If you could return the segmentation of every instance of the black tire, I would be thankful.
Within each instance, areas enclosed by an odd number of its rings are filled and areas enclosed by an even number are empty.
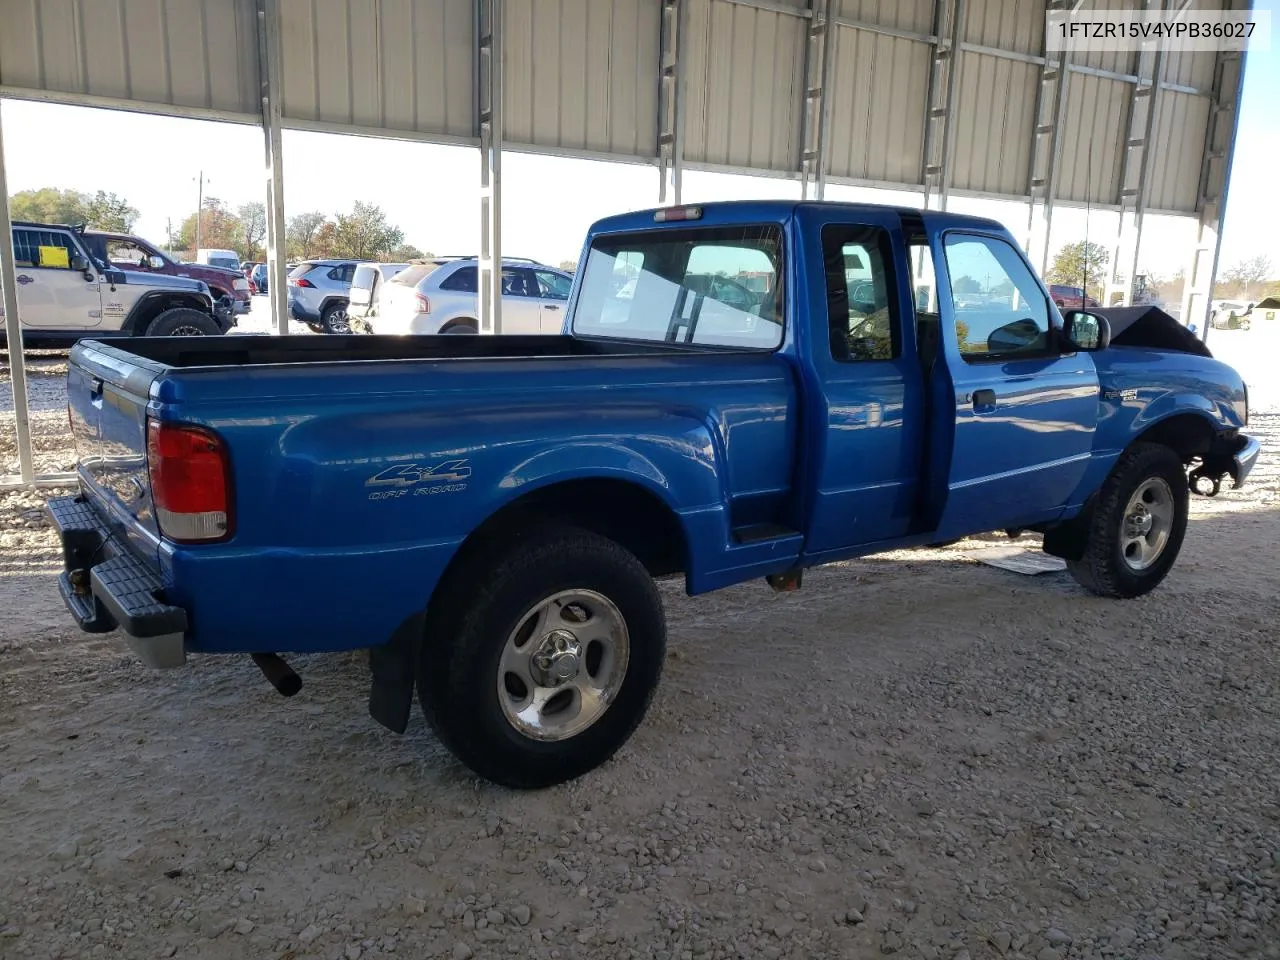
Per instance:
[[[223,331],[213,318],[202,312],[193,308],[178,307],[165,311],[159,315],[147,326],[145,336],[164,336],[220,335]]]
[[[350,326],[347,314],[348,305],[343,302],[333,302],[324,308],[321,315],[321,326],[324,333],[336,335],[344,335],[350,333]]]
[[[1068,569],[1077,582],[1095,594],[1112,598],[1134,598],[1149,592],[1162,582],[1175,562],[1185,535],[1189,508],[1189,490],[1185,468],[1178,454],[1164,445],[1141,442],[1133,445],[1123,453],[1104,482],[1089,518],[1087,538],[1081,560],[1067,560]],[[1161,550],[1144,569],[1135,569],[1125,557],[1125,513],[1131,499],[1146,483],[1156,479],[1163,480],[1171,496],[1173,516],[1167,538]]]
[[[476,328],[468,323],[458,323],[441,331],[441,335],[473,335],[477,333]]]
[[[326,332],[324,326],[318,322],[311,322],[307,321],[306,326],[316,334],[323,334]]]
[[[476,774],[499,785],[523,789],[544,788],[576,778],[605,762],[626,742],[645,716],[660,677],[665,656],[666,628],[661,600],[651,576],[632,554],[603,536],[575,528],[547,527],[474,551],[451,572],[437,589],[443,601],[432,607],[418,679],[419,698],[425,717],[447,748]],[[608,599],[620,613],[628,636],[628,660],[619,688],[597,719],[583,730],[559,740],[538,740],[520,731],[505,715],[498,688],[501,658],[509,638],[541,602],[565,590],[591,590]]]

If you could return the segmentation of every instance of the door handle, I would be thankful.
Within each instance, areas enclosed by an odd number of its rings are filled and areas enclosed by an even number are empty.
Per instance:
[[[996,392],[992,389],[981,389],[973,392],[972,397],[972,404],[974,409],[979,412],[991,410],[995,408],[997,400]]]
[[[547,304],[543,306],[549,310],[553,311],[557,311],[561,308],[557,305],[551,304]]]

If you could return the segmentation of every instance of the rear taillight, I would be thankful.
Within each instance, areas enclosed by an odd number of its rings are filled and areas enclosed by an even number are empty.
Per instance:
[[[206,543],[229,539],[233,531],[231,500],[230,465],[225,444],[215,433],[199,427],[148,420],[147,447],[152,496],[161,533],[170,540],[181,543]]]
[[[430,314],[430,303],[429,299],[421,294],[416,295],[417,312],[420,314]]]
[[[295,287],[314,288],[314,284],[305,278],[287,278],[287,284]]]

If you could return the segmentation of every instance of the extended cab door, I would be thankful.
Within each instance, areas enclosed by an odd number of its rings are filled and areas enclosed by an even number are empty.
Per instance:
[[[72,269],[75,259],[85,257],[68,231],[24,227],[15,227],[13,232],[19,314],[22,326],[33,328],[78,330],[98,327],[103,322],[99,274],[91,264],[87,273]]]
[[[934,246],[940,297],[944,353],[951,389],[944,399],[953,407],[951,423],[936,423],[931,446],[938,539],[1033,524],[1057,517],[1081,479],[1091,456],[1099,402],[1097,373],[1088,353],[1069,352],[1047,296],[1016,244],[997,233],[949,229]]]

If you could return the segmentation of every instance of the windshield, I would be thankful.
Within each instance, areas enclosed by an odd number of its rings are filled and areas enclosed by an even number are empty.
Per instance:
[[[623,237],[600,237],[592,244],[583,272],[582,289],[573,317],[573,333],[586,336],[774,350],[781,343],[783,326],[780,290],[781,230],[775,225],[723,228],[661,229]]]
[[[407,286],[416,286],[422,279],[438,269],[440,264],[430,262],[426,263],[415,263],[407,266],[393,277],[391,282]]]
[[[239,272],[239,261],[234,258],[220,257],[212,256],[208,258],[208,265],[233,270]]]
[[[357,268],[351,283],[352,289],[371,289],[374,281],[374,276],[378,269],[371,265],[363,265]]]

